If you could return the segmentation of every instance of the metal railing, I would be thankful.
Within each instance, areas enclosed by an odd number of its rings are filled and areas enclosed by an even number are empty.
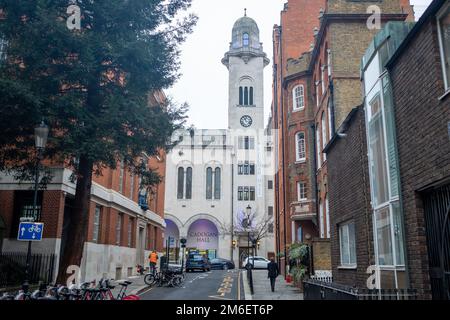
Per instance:
[[[247,278],[251,293],[253,296],[254,292],[253,279],[252,268],[247,268]]]
[[[25,271],[27,254],[23,252],[4,252],[0,254],[0,288],[19,285],[22,284],[25,279]],[[51,283],[53,280],[55,261],[56,254],[32,254],[30,262],[30,274],[28,279],[30,284],[36,284],[40,282],[47,283]]]
[[[331,282],[325,282],[312,279],[308,279],[303,282],[304,286],[304,300],[417,300],[417,290],[413,289],[364,289],[351,287]]]

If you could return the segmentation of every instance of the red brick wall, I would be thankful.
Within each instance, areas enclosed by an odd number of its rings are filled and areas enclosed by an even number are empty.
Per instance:
[[[48,238],[61,238],[63,222],[65,197],[63,191],[47,191],[43,192],[43,197],[42,212],[41,219],[45,224],[43,237]]]
[[[11,226],[13,222],[14,198],[14,191],[10,191],[2,190],[0,192],[0,214],[3,219],[5,224],[6,224],[6,230],[4,234],[4,237],[15,237],[18,235],[14,235],[17,231],[18,230],[15,231],[11,230]]]
[[[440,100],[438,98],[444,94],[444,86],[437,34],[436,20],[433,16],[420,30],[392,67],[390,71],[393,87],[398,147],[401,181],[401,189],[405,220],[405,230],[408,262],[411,286],[419,290],[426,298],[430,298],[429,270],[424,215],[422,205],[422,198],[419,190],[439,181],[450,178],[450,146],[447,126],[450,119],[450,95]]]

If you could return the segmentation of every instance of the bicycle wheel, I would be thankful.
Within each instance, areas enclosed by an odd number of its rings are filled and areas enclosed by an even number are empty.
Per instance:
[[[147,274],[144,278],[145,285],[146,284],[150,286],[153,286],[157,280],[157,279],[154,274],[149,273],[151,274]]]

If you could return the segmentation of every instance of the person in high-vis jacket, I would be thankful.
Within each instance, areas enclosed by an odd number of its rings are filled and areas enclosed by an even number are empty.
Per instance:
[[[154,250],[149,254],[150,272],[154,274],[156,273],[156,267],[158,259],[158,255],[156,251]]]

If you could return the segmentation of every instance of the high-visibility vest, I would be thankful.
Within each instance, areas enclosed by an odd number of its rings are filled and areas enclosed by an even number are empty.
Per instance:
[[[158,258],[158,255],[157,254],[152,252],[149,256],[149,259],[151,263],[156,263]]]

